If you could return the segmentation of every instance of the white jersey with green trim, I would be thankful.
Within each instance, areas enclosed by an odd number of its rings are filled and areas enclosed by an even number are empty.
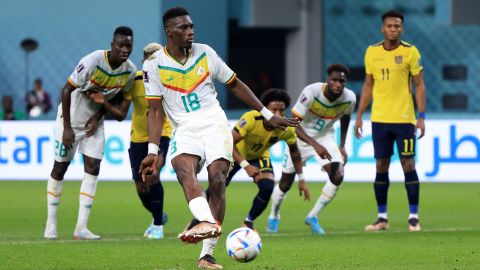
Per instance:
[[[117,69],[112,69],[108,61],[108,50],[98,50],[89,54],[82,58],[68,79],[68,82],[77,88],[71,94],[70,118],[72,127],[82,129],[89,118],[95,114],[100,109],[101,105],[93,102],[88,98],[85,92],[86,91],[95,87],[102,89],[106,100],[111,100],[119,91],[128,91],[133,82],[137,68],[130,60],[124,61]],[[62,104],[60,103],[58,110],[58,115],[62,115]]]
[[[148,60],[144,62],[143,69],[144,83],[146,91],[146,99],[152,100],[161,98],[165,113],[176,130],[182,126],[191,125],[197,126],[202,125],[209,119],[226,118],[225,114],[221,107],[217,98],[217,93],[215,89],[213,79],[215,79],[222,83],[228,84],[234,80],[236,75],[224,62],[210,46],[203,44],[193,43],[187,59],[183,64],[178,62],[171,56],[166,48],[158,51],[151,56]]]
[[[336,121],[344,115],[348,115],[352,113],[354,109],[356,101],[356,96],[352,90],[345,88],[342,95],[331,103],[324,95],[327,85],[326,83],[319,82],[311,84],[305,87],[292,110],[293,114],[302,118],[303,120],[300,125],[310,137],[317,139],[327,136],[334,136],[334,130],[333,126]]]

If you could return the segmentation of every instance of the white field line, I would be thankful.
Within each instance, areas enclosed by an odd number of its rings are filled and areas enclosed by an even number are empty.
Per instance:
[[[96,242],[100,243],[107,242],[111,243],[112,242],[137,241],[146,241],[151,242],[160,241],[162,240],[148,240],[142,237],[128,237],[126,238],[105,238],[100,240],[96,240],[86,241],[70,239],[61,240],[47,240],[41,239],[37,240],[15,241],[4,241],[0,240],[0,246],[11,245],[22,245],[43,244],[66,243],[75,243]],[[391,230],[386,231],[374,232],[367,232],[359,230],[345,231],[341,231],[327,232],[326,236],[322,237],[327,237],[330,235],[366,235],[370,234],[374,235],[383,234],[406,234],[411,233],[405,230]],[[458,232],[479,231],[480,233],[480,228],[467,227],[463,228],[446,228],[424,229],[420,232],[414,233],[412,234],[420,234],[434,232]],[[265,233],[267,232],[261,234],[262,238],[277,237],[302,236],[308,237],[313,235],[309,233]],[[178,238],[173,236],[170,236],[163,238],[169,240],[177,239]]]

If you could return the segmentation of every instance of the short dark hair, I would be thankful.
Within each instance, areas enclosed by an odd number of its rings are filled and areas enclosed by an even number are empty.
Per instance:
[[[130,27],[126,26],[120,26],[116,28],[113,35],[114,36],[118,35],[133,36],[133,31]]]
[[[330,75],[335,71],[339,72],[343,72],[344,73],[348,76],[350,72],[349,68],[345,65],[341,64],[333,64],[329,66],[328,66],[327,70],[327,74]]]
[[[260,100],[264,106],[268,106],[270,103],[275,101],[284,102],[287,108],[289,107],[290,103],[290,97],[286,91],[282,89],[272,88],[270,88],[262,93],[260,97]]]
[[[403,14],[395,10],[390,10],[386,12],[382,15],[382,22],[384,22],[386,18],[391,17],[397,18],[401,19],[402,22],[404,22],[404,18]]]
[[[169,9],[164,13],[163,18],[162,17],[164,27],[169,20],[176,17],[189,15],[188,11],[185,8],[181,7],[176,7],[174,8]]]

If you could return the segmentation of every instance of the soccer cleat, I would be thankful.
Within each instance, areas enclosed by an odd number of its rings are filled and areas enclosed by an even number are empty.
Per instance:
[[[276,218],[268,218],[266,231],[270,233],[277,233],[278,231],[279,224],[280,220]]]
[[[47,240],[56,240],[58,237],[56,224],[47,224],[45,230],[44,234],[44,238]]]
[[[223,269],[223,266],[217,263],[215,259],[215,258],[208,254],[207,254],[200,259],[199,258],[198,264],[198,268],[205,269]]]
[[[255,230],[254,226],[253,225],[253,221],[249,221],[245,220],[244,221],[242,225],[244,227],[251,228],[249,229]]]
[[[182,242],[187,243],[191,243],[195,244],[205,239],[220,237],[222,229],[220,225],[214,223],[210,223],[205,221],[203,221],[189,229],[188,229],[179,234],[178,237]]]
[[[313,234],[316,235],[324,235],[325,233],[325,232],[318,222],[318,218],[316,217],[307,217],[305,220],[305,224],[309,225]]]
[[[417,232],[421,231],[421,226],[420,228],[419,220],[416,218],[410,218],[408,221],[409,226],[408,227],[409,232]]]
[[[152,239],[156,240],[165,238],[164,237],[163,225],[158,226],[152,225],[151,227],[151,231],[149,235],[148,234],[148,239]]]
[[[153,224],[151,224],[146,230],[144,233],[144,237],[147,238],[148,238],[152,231],[152,228]]]
[[[85,228],[86,229],[78,230],[76,229],[74,233],[73,238],[76,240],[99,240],[102,238],[98,235],[96,235],[92,233],[92,232]]]
[[[390,227],[387,219],[379,217],[376,221],[375,223],[368,225],[365,227],[365,231],[373,231],[388,230]]]

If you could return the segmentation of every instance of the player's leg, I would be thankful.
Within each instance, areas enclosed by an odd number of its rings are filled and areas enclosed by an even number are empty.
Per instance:
[[[47,183],[47,216],[46,227],[44,233],[44,238],[49,239],[58,239],[57,228],[57,213],[63,189],[63,180],[71,161],[73,158],[81,138],[75,130],[76,137],[72,149],[67,149],[62,142],[63,132],[63,121],[61,117],[57,117],[55,133],[55,158],[54,165]]]
[[[409,205],[409,218],[408,216],[409,231],[416,232],[421,230],[419,222],[418,213],[419,197],[420,185],[418,175],[415,168],[415,162],[414,158],[415,154],[415,147],[416,141],[414,133],[415,125],[410,124],[399,125],[398,135],[396,141],[403,171],[405,176],[405,184]]]
[[[378,215],[376,221],[372,224],[366,226],[365,231],[376,231],[389,229],[387,213],[387,206],[389,183],[388,171],[390,163],[390,159],[393,154],[393,147],[395,138],[393,133],[390,130],[391,126],[390,124],[376,123],[372,123],[372,135],[374,150],[374,154],[376,161],[376,175],[374,183],[374,190],[377,206]]]
[[[253,223],[256,218],[261,215],[268,205],[271,196],[275,185],[274,178],[273,169],[271,165],[271,161],[269,157],[263,157],[257,160],[249,160],[250,164],[259,168],[260,174],[254,177],[254,180],[258,187],[258,191],[253,200],[252,205],[247,216],[244,221],[244,225],[252,229],[254,229]]]
[[[96,240],[101,239],[101,237],[92,233],[88,229],[88,221],[96,193],[99,172],[100,170],[100,164],[103,157],[103,151],[105,142],[104,131],[104,126],[102,121],[97,128],[97,130],[93,136],[83,138],[79,144],[79,153],[83,153],[84,169],[84,175],[80,189],[79,200],[79,209],[77,222],[74,234],[74,239],[85,240]]]

